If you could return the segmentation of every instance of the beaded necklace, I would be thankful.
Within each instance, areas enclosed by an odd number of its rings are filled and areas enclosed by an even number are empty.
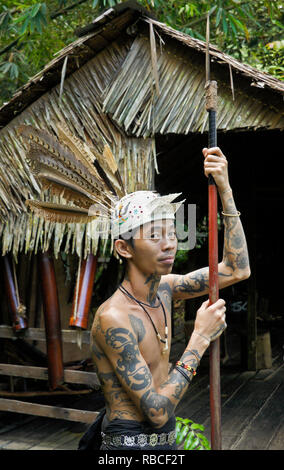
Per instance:
[[[162,302],[158,294],[157,295],[159,302],[158,306],[153,307],[150,305],[138,300],[127,291],[124,286],[120,285],[118,288],[122,292],[141,306],[141,307],[147,315],[151,322],[157,337],[158,337],[159,341],[165,345],[162,351],[162,354],[165,354],[168,349],[168,333],[167,320],[165,310]],[[158,308],[161,304],[162,308],[165,322],[165,340],[162,339],[160,333],[158,332],[156,327],[151,317],[145,308],[144,305],[153,308]]]

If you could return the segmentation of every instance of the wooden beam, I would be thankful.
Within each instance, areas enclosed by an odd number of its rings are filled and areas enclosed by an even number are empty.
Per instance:
[[[39,367],[19,365],[5,364],[0,364],[0,375],[5,375],[19,377],[29,378],[41,380],[48,380],[48,369],[43,367]],[[96,373],[94,372],[89,372],[72,370],[64,369],[64,382],[81,384],[88,385],[93,388],[97,388],[100,387],[100,383]]]
[[[43,405],[32,403],[9,399],[0,398],[0,411],[12,412],[52,418],[81,422],[91,424],[96,418],[99,413],[98,412],[94,412],[82,410],[72,409],[53,406]]]
[[[13,339],[17,339],[19,338],[27,340],[46,341],[45,330],[44,328],[29,328],[23,332],[19,334],[15,334],[12,327],[5,325],[0,325],[0,338]],[[73,330],[62,330],[62,339],[63,343],[72,343],[77,344],[77,331]],[[90,344],[90,330],[86,331],[79,331],[82,335],[82,344]]]

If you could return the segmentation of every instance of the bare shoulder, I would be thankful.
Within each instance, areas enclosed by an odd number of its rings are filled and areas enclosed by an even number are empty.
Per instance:
[[[96,312],[94,320],[91,331],[92,337],[97,336],[98,333],[103,333],[110,327],[121,327],[128,324],[128,317],[125,313],[125,310],[120,302],[117,301],[115,293],[111,298],[107,299],[104,303],[100,305]]]
[[[166,290],[170,293],[173,289],[175,280],[177,276],[178,275],[172,274],[169,274],[161,276],[161,280],[160,282],[159,289]]]

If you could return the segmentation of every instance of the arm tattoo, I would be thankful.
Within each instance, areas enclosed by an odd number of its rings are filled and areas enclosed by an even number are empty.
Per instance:
[[[176,293],[181,293],[194,294],[199,293],[205,291],[209,288],[208,273],[208,268],[204,268],[199,270],[196,274],[189,276],[181,276],[180,283],[174,285],[173,292]]]
[[[193,350],[193,351],[189,350],[185,350],[185,351],[180,360],[185,363],[194,368],[196,370],[199,364],[198,360],[197,360],[195,355],[196,354],[200,359],[200,357],[197,351],[198,350]],[[195,353],[195,354],[194,355],[193,352]]]
[[[146,331],[143,323],[142,320],[133,315],[129,314],[129,317],[133,330],[137,336],[138,340],[138,343],[142,341],[146,333]]]
[[[172,414],[175,408],[173,404],[169,398],[158,393],[157,394],[153,388],[144,393],[141,399],[141,409],[145,415],[151,417],[151,419],[155,420],[155,417],[161,414],[167,414],[169,419]]]
[[[170,384],[172,385],[176,385],[174,390],[172,394],[172,397],[179,401],[183,392],[188,384],[186,380],[177,370],[173,369],[173,370],[169,376],[168,380],[161,385],[160,388],[162,389],[166,387],[166,386]]]
[[[139,356],[139,348],[135,336],[128,330],[124,328],[108,328],[105,335],[106,344],[115,350],[120,357],[117,361],[115,372],[122,377],[131,390],[141,390],[151,384],[152,380],[151,373],[147,366],[140,365]]]
[[[246,240],[242,225],[239,217],[228,217],[224,216],[224,225],[225,229],[224,234],[224,245],[223,260],[225,264],[231,268],[233,272],[239,270],[246,270],[249,266],[249,260],[247,248]],[[224,206],[224,211],[230,213],[235,213],[236,209],[233,197],[230,197],[226,202]]]

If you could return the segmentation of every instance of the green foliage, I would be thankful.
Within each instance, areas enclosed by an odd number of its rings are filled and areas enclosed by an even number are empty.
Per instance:
[[[45,3],[35,3],[25,7],[21,6],[23,13],[17,17],[12,19],[12,25],[19,25],[19,30],[18,32],[20,36],[31,33],[36,32],[42,33],[44,27],[47,26],[48,21],[47,20],[47,8]]]
[[[245,1],[241,0],[167,0],[138,0],[146,9],[153,12],[159,20],[196,38],[205,39],[206,20],[207,12],[210,12],[211,40],[222,50],[251,65],[274,75],[283,80],[283,35],[284,1],[266,0]],[[44,2],[37,0],[6,0],[4,5],[0,4],[0,83],[1,87],[0,104],[9,99],[16,90],[54,58],[55,53],[76,39],[74,30],[89,23],[103,10],[114,6],[124,0],[48,0]]]
[[[119,0],[93,0],[92,4],[92,8],[98,8],[101,10],[105,9],[106,8],[113,7],[119,3],[123,3]]]
[[[200,431],[204,432],[204,426],[200,424],[195,423],[191,420],[178,417],[176,417],[176,444],[180,447],[183,443],[183,450],[211,450],[210,445],[207,439]]]

